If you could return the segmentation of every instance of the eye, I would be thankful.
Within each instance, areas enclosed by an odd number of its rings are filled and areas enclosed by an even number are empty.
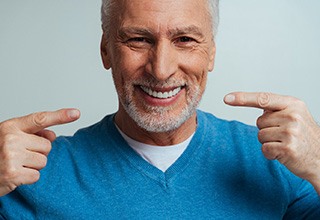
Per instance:
[[[128,39],[128,42],[147,42],[148,43],[147,39],[143,37],[136,37]]]
[[[191,37],[186,36],[182,36],[177,38],[176,38],[174,42],[176,46],[183,48],[188,48],[196,46],[198,42],[193,38]]]
[[[140,49],[141,48],[149,48],[151,44],[152,46],[152,41],[150,39],[143,37],[131,37],[133,38],[129,38],[126,42],[129,47],[134,48]]]
[[[185,36],[181,36],[183,37],[179,37],[177,40],[178,42],[182,42],[182,43],[195,41],[193,38]]]

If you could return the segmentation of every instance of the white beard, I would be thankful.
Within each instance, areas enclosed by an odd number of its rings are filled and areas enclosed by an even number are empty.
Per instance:
[[[132,90],[133,83],[127,83],[125,87],[126,93],[125,97],[120,98],[120,101],[123,107],[129,116],[136,122],[138,126],[149,132],[154,132],[158,133],[171,131],[178,128],[194,114],[199,104],[201,99],[200,88],[198,87],[191,89],[186,85],[186,90],[187,102],[186,106],[182,108],[181,112],[173,114],[174,110],[174,106],[164,107],[157,107],[144,105],[144,111],[139,110],[139,109],[134,101],[132,96],[133,92],[127,92]],[[168,85],[168,81],[162,86]],[[169,83],[174,85],[174,82]]]

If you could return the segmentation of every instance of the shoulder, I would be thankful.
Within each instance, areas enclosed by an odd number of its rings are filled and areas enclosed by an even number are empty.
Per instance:
[[[52,144],[52,150],[48,156],[48,163],[45,169],[42,170],[43,177],[46,174],[52,173],[57,170],[62,170],[66,171],[70,168],[70,171],[74,171],[75,164],[80,166],[78,167],[84,167],[85,164],[90,163],[103,155],[107,155],[103,158],[107,159],[106,158],[111,155],[110,152],[113,152],[113,147],[116,144],[112,144],[113,140],[117,139],[117,131],[114,127],[113,120],[113,115],[108,115],[97,123],[85,128],[80,129],[72,136],[61,136],[56,139]]]
[[[254,184],[262,186],[266,183],[265,189],[269,188],[268,184],[272,182],[272,186],[270,190],[278,191],[280,195],[286,192],[288,200],[295,198],[296,194],[300,192],[302,186],[308,189],[308,192],[313,192],[312,187],[305,181],[294,175],[282,164],[276,160],[269,160],[265,158],[261,150],[261,144],[258,139],[258,134],[259,130],[256,126],[248,125],[238,121],[231,121],[220,119],[209,113],[198,111],[197,113],[200,127],[204,127],[203,131],[205,138],[205,145],[210,146],[211,150],[215,154],[215,158],[219,158],[225,165],[225,169],[233,170],[232,174],[238,173],[237,177],[240,181],[244,176],[249,177],[251,184]]]
[[[110,135],[111,136],[114,131],[113,126],[113,119],[114,115],[112,114],[113,115],[108,115],[105,117],[100,121],[90,126],[83,128],[79,129],[73,136],[60,136],[52,143],[53,147],[53,151],[56,148],[60,149],[61,148],[71,148],[75,147],[79,148],[86,145],[95,145],[95,144],[103,142],[106,136]]]
[[[233,141],[242,142],[245,140],[246,142],[250,141],[253,144],[259,144],[258,139],[257,141],[258,128],[255,126],[250,125],[237,121],[234,120],[230,121],[223,119],[218,118],[212,114],[198,110],[197,112],[198,122],[199,126],[203,126],[205,131],[208,132],[208,135],[213,135],[217,137],[217,136],[225,139],[232,140],[230,139],[231,137]]]
[[[41,170],[41,177],[39,181],[31,186],[26,186],[22,187],[32,191],[39,189],[47,188],[48,183],[53,182],[57,182],[57,185],[69,184],[74,180],[73,184],[77,185],[76,180],[82,175],[89,175],[97,171],[92,170],[98,169],[95,165],[105,163],[105,161],[109,161],[113,156],[113,149],[116,144],[112,144],[112,139],[115,135],[112,127],[113,123],[113,115],[108,115],[99,122],[88,127],[80,129],[72,136],[60,136],[53,142],[51,151],[48,157],[47,166]],[[68,183],[64,182],[68,180]]]

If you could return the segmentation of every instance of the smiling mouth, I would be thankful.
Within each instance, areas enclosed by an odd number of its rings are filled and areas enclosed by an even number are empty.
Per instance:
[[[166,99],[171,98],[177,95],[183,88],[183,86],[178,87],[174,89],[167,91],[156,91],[151,89],[151,88],[144,86],[140,86],[141,89],[147,94],[152,97],[160,99]]]

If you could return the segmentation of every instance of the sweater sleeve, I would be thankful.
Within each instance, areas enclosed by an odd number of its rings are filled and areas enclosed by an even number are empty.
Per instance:
[[[297,219],[308,219],[312,220],[316,219],[320,219],[320,198],[313,188],[311,184],[308,182],[304,180],[302,180],[300,185],[298,187],[294,194],[294,198],[291,203],[288,207],[287,211],[283,219],[288,219],[292,220]]]

